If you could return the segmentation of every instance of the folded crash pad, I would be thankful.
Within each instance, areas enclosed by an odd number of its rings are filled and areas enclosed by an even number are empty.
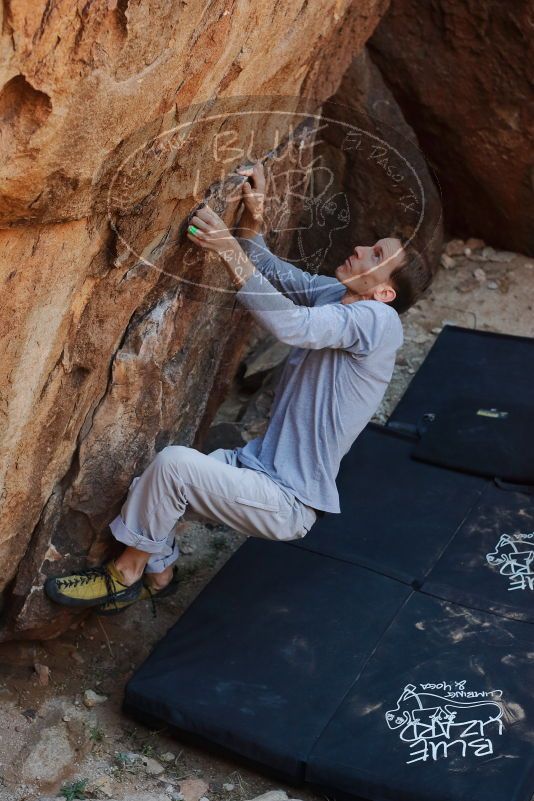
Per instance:
[[[508,620],[414,593],[395,619],[369,661],[318,740],[309,758],[305,777],[329,796],[332,787],[336,799],[356,798],[377,801],[530,801],[534,787],[534,701],[532,690],[534,683],[534,625]]]
[[[434,565],[459,526],[488,483],[483,479],[420,463],[410,458],[415,439],[372,424],[362,433],[342,461],[337,481],[341,499],[341,513],[327,515],[316,522],[305,538],[291,542],[292,546],[310,550],[367,567],[415,586],[419,585]]]
[[[437,465],[477,475],[500,478],[510,482],[534,484],[534,428],[532,424],[533,408],[516,402],[505,407],[488,406],[485,398],[459,398],[432,417],[432,421],[428,421],[424,431],[412,454],[414,458]]]
[[[403,602],[411,592],[405,585],[350,564],[278,543],[250,538],[230,559],[158,645],[127,685],[124,710],[145,722],[195,736],[294,781],[301,781],[308,753]]]
[[[461,397],[476,398],[484,408],[509,409],[520,403],[523,407],[534,408],[534,339],[474,330],[447,325],[443,329],[391,415],[388,424],[405,426],[420,427],[425,425],[424,416],[430,414],[439,414]]]

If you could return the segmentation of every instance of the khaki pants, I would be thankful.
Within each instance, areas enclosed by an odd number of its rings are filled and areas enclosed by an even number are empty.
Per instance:
[[[264,473],[237,465],[236,449],[219,449],[209,454],[204,454],[194,448],[170,445],[161,450],[143,473],[131,482],[128,496],[118,516],[109,525],[116,540],[152,554],[146,567],[148,572],[161,572],[178,558],[179,550],[175,541],[173,529],[186,510],[193,512],[194,517],[226,524],[241,533],[273,540],[285,541],[304,537],[316,520],[316,512],[282,488]]]

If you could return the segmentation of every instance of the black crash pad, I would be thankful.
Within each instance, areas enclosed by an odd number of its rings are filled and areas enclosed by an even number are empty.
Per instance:
[[[155,649],[126,686],[125,710],[140,720],[249,761],[293,782],[308,780],[332,799],[368,799],[372,801],[530,801],[534,790],[534,626],[531,609],[532,497],[524,488],[499,486],[491,480],[416,461],[412,456],[414,438],[370,425],[344,458],[338,479],[343,514],[321,517],[304,540],[281,544],[250,538],[224,566]],[[424,413],[438,414],[460,396],[481,397],[489,407],[504,408],[516,400],[534,409],[534,340],[445,327],[387,425],[421,430]]]
[[[426,413],[439,413],[448,407],[460,397],[475,397],[491,407],[502,408],[514,407],[518,402],[527,407],[534,408],[534,339],[474,330],[447,325],[443,329],[389,419],[388,424],[408,424],[417,427]]]
[[[308,781],[325,789],[327,797],[339,799],[359,797],[376,801],[530,801],[534,787],[534,700],[532,690],[534,683],[534,625],[527,623],[507,620],[415,593],[402,609],[312,751],[305,774]]]
[[[319,518],[305,538],[291,542],[292,546],[324,554],[372,569],[410,584],[419,585],[433,566],[472,506],[476,504],[488,481],[483,479],[420,463],[410,458],[415,440],[379,426],[368,425],[342,460],[337,480],[343,512]]]
[[[444,599],[461,603],[471,607],[498,613],[510,617],[534,622],[534,493],[527,490],[520,492],[505,485],[498,486],[492,483],[488,485],[481,499],[471,511],[464,522],[423,584],[423,591]]]
[[[125,711],[150,724],[190,734],[251,761],[293,781],[301,781],[308,753],[359,673],[376,644],[411,590],[402,584],[359,567],[290,546],[251,538],[233,555],[162,640],[126,686]]]
[[[510,482],[534,485],[534,429],[532,425],[533,407],[514,402],[504,408],[488,407],[484,398],[472,398],[460,397],[445,409],[433,416],[432,422],[428,422],[420,440],[416,445],[412,454],[414,458],[436,465],[477,475],[500,478]]]

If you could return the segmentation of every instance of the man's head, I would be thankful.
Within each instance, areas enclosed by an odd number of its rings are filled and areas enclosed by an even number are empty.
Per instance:
[[[347,287],[347,294],[343,302],[351,302],[356,300],[371,299],[387,303],[401,313],[407,310],[420,296],[431,282],[432,274],[422,257],[410,244],[403,244],[400,239],[393,237],[378,240],[373,246],[356,246],[345,262],[337,267],[334,273],[337,279]]]

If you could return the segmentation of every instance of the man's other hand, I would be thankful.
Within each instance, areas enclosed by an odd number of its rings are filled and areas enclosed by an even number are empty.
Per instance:
[[[199,208],[191,219],[187,231],[188,238],[204,249],[214,252],[220,255],[225,251],[232,247],[235,241],[233,236],[222,219],[206,204]],[[197,230],[195,233],[190,230],[193,225]]]
[[[241,175],[247,176],[247,180],[242,184],[242,198],[245,208],[246,213],[255,221],[261,221],[263,218],[266,180],[263,165],[260,161],[256,161],[252,167],[237,167],[236,172]]]

